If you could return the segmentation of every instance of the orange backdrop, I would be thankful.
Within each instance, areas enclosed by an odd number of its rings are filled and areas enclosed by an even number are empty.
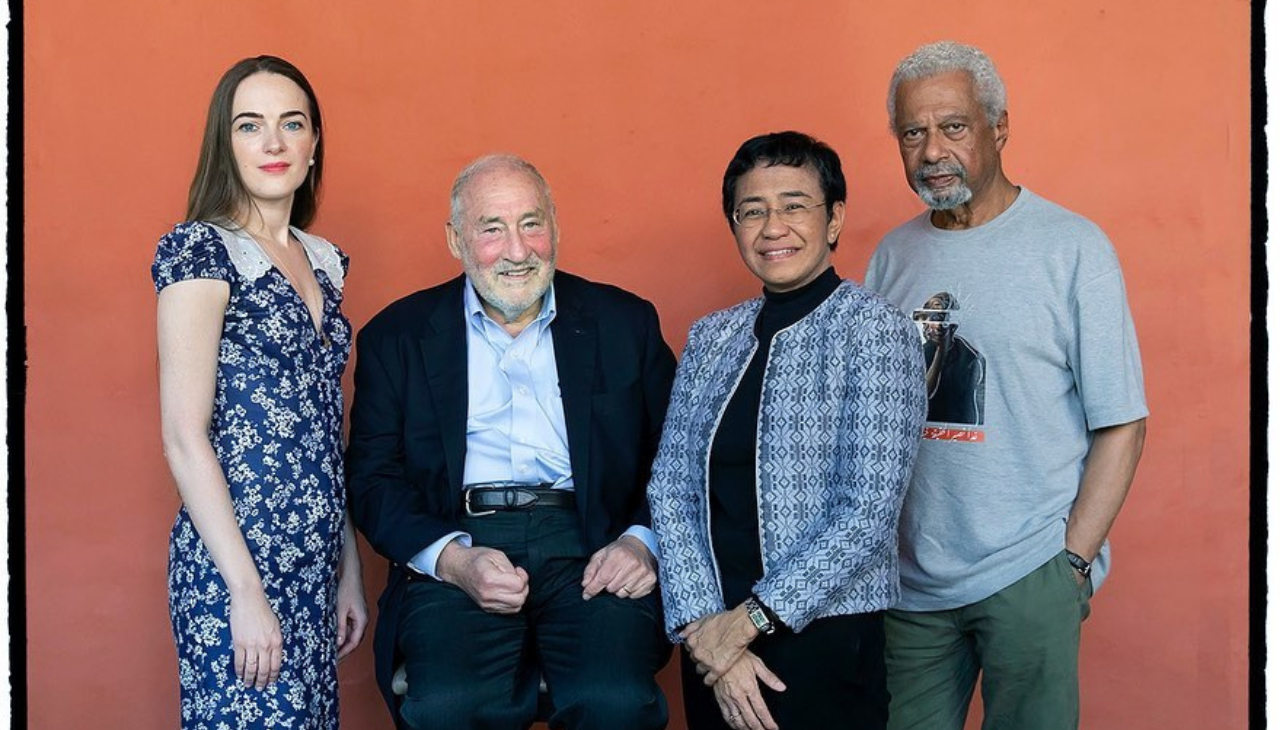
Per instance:
[[[497,2],[218,2],[43,0],[25,7],[25,265],[29,363],[26,520],[29,704],[33,728],[173,728],[177,721],[176,663],[166,608],[166,539],[178,501],[160,451],[151,261],[157,238],[182,216],[208,98],[219,75],[238,58],[270,52],[298,63],[316,86],[327,118],[327,181],[317,230],[352,255],[346,311],[358,327],[391,300],[456,273],[442,237],[450,178],[470,158],[497,149],[519,153],[539,165],[554,188],[562,217],[561,267],[630,288],[657,303],[669,343],[679,352],[693,318],[755,294],[758,285],[740,263],[718,206],[720,174],[739,142],[757,133],[794,127],[822,138],[841,152],[850,181],[850,217],[835,264],[842,275],[858,279],[879,236],[921,208],[905,184],[883,111],[887,80],[897,60],[922,42],[948,37],[980,45],[997,61],[1009,87],[1011,134],[1004,161],[1011,179],[1094,219],[1110,234],[1123,262],[1143,353],[1151,417],[1145,456],[1128,503],[1113,532],[1116,568],[1085,627],[1082,662],[1083,728],[1243,727],[1246,722],[1249,205],[1249,3],[1240,0],[1182,3],[1174,13],[1162,0],[931,3],[779,2]],[[390,728],[372,677],[370,640],[340,670],[345,727]],[[386,565],[365,547],[367,587],[372,605]],[[678,696],[669,690],[679,730]],[[675,690],[674,666],[663,683]]]

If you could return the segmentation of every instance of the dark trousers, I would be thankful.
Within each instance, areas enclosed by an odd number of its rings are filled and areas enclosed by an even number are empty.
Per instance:
[[[780,626],[774,634],[760,637],[749,647],[788,687],[781,693],[760,684],[761,692],[773,718],[782,730],[857,730],[886,728],[889,699],[886,685],[883,612],[817,619],[798,634]],[[686,651],[681,650],[683,696],[689,730],[732,730],[724,720],[711,688],[704,685]]]
[[[667,726],[667,702],[653,677],[670,657],[670,645],[663,639],[656,592],[640,600],[623,599],[604,593],[584,602],[581,581],[589,555],[585,549],[575,510],[539,506],[530,510],[464,519],[463,528],[472,535],[474,545],[499,549],[530,574],[530,591],[522,611],[514,616],[483,612],[461,589],[432,579],[414,580],[408,587],[397,635],[398,652],[405,658],[408,690],[400,711],[403,724],[409,728],[510,730],[530,727],[535,718],[539,677],[545,677],[555,710],[549,723],[552,728],[615,730],[656,730]]]

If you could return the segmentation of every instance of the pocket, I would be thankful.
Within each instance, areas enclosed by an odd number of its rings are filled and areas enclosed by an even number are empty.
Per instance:
[[[1078,580],[1078,571],[1072,566],[1067,558],[1065,547],[1057,557],[1057,562],[1059,562],[1065,572],[1074,596],[1079,607],[1081,623],[1087,619],[1091,612],[1090,604],[1089,602],[1092,596],[1092,580],[1086,576],[1083,582]]]
[[[1077,580],[1077,572],[1073,566],[1069,562],[1065,548],[1055,556],[1054,561],[1057,567],[1057,572],[1064,577],[1071,591],[1071,595],[1077,595],[1082,587]]]
[[[1081,613],[1081,622],[1085,621],[1089,616],[1091,612],[1091,607],[1090,603],[1093,593],[1093,587],[1091,578],[1086,577],[1082,585],[1078,585],[1078,590]]]

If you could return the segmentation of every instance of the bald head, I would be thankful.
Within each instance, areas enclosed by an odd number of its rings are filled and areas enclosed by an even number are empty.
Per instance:
[[[544,207],[550,217],[554,219],[555,208],[550,189],[545,179],[533,164],[516,155],[502,153],[482,156],[469,164],[456,177],[451,190],[450,221],[455,228],[460,226],[466,216],[466,195],[471,184],[478,178],[490,172],[518,172],[528,175],[535,183],[544,202]]]

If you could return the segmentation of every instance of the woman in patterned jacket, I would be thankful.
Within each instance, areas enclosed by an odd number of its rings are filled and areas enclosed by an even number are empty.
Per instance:
[[[351,345],[351,326],[340,310],[347,259],[332,243],[304,231],[315,215],[324,161],[320,109],[310,84],[297,68],[280,58],[265,56],[240,61],[223,75],[211,100],[198,167],[190,191],[186,221],[161,239],[152,269],[158,297],[158,333],[162,434],[165,453],[182,502],[170,539],[169,580],[170,612],[178,654],[183,729],[255,728],[330,729],[339,726],[336,661],[358,645],[367,622],[359,556],[346,512],[341,441],[343,410],[341,379]]]
[[[923,363],[917,330],[905,315],[873,294],[837,276],[830,260],[844,221],[846,187],[838,156],[827,145],[796,131],[754,137],[743,144],[725,170],[722,205],[745,265],[763,283],[763,296],[709,315],[693,324],[679,368],[648,495],[661,550],[660,573],[667,631],[688,650],[681,653],[686,716],[691,730],[717,728],[786,730],[885,727],[888,702],[884,671],[882,615],[898,598],[896,527],[924,417]]]

